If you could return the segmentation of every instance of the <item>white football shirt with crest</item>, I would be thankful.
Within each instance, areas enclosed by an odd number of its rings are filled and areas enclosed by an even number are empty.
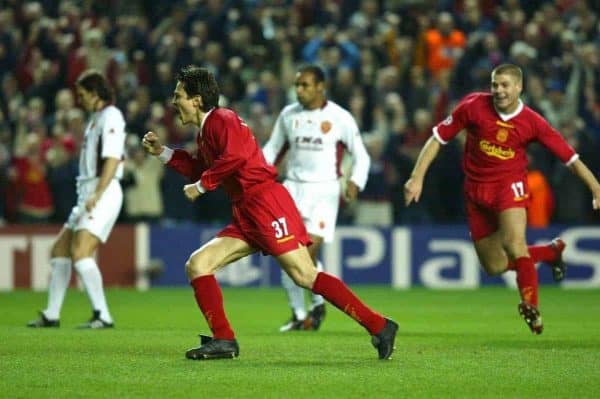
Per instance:
[[[297,102],[285,107],[279,115],[271,135],[263,150],[267,162],[274,165],[287,151],[287,157],[286,179],[303,182],[316,182],[337,181],[341,174],[341,164],[344,151],[348,151],[352,156],[352,165],[350,179],[362,190],[366,184],[370,162],[369,156],[364,146],[357,124],[349,112],[337,104],[328,100],[323,107],[309,111]]]
[[[123,159],[125,148],[125,121],[123,115],[120,110],[113,105],[109,105],[91,115],[85,130],[83,143],[80,156],[78,181],[83,182],[91,180],[99,177],[102,171],[102,159],[107,158]],[[115,179],[121,179],[123,174],[123,164],[120,162],[115,175]]]
[[[120,110],[114,106],[110,105],[91,115],[84,133],[84,139],[81,150],[79,164],[79,175],[77,179],[77,190],[78,196],[77,203],[73,208],[65,224],[66,228],[74,231],[87,230],[102,242],[106,242],[119,215],[123,201],[123,193],[119,181],[123,173],[123,162],[119,164],[114,177],[109,183],[91,211],[87,211],[85,204],[90,195],[95,192],[99,177],[102,172],[103,159],[108,158],[124,159],[125,146],[125,120]]]

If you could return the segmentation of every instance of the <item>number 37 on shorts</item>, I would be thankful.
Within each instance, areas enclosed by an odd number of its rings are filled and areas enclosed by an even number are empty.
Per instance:
[[[281,243],[289,240],[294,238],[294,236],[289,234],[287,225],[285,217],[281,217],[276,219],[271,222],[271,226],[272,226],[274,231],[274,235],[277,241],[277,243]]]

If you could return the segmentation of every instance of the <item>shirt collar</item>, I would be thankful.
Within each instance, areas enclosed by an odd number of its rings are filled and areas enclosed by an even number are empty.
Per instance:
[[[494,105],[494,107],[497,113],[503,121],[507,121],[513,118],[519,114],[523,109],[524,105],[521,99],[519,99],[517,109],[513,112],[509,114],[503,113],[498,110]]]
[[[310,112],[316,111],[320,111],[324,110],[327,106],[328,105],[328,101],[326,98],[323,103],[320,107],[312,109],[309,109],[301,105],[303,110]]]

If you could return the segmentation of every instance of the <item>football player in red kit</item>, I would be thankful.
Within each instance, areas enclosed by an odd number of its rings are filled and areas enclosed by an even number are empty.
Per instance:
[[[526,173],[527,164],[526,147],[530,142],[537,141],[547,148],[578,176],[591,190],[593,197],[593,209],[600,209],[600,185],[592,173],[562,137],[544,118],[520,101],[523,78],[521,69],[516,65],[504,64],[495,68],[491,74],[491,93],[472,93],[463,98],[451,115],[434,127],[432,136],[423,146],[410,178],[404,185],[405,202],[407,206],[420,198],[426,171],[442,146],[464,129],[467,134],[463,160],[463,166],[466,176],[464,190],[469,229],[479,259],[486,272],[491,275],[497,275],[510,270],[516,271],[521,301],[518,306],[518,311],[534,334],[540,334],[543,330],[542,318],[538,309],[538,278],[534,263],[541,261],[548,263],[552,268],[554,280],[561,281],[566,271],[561,255],[566,244],[558,237],[548,245],[526,246],[526,211],[529,201]]]
[[[274,256],[282,268],[295,283],[320,295],[361,324],[372,336],[372,343],[378,351],[379,359],[389,359],[392,353],[398,325],[368,307],[337,277],[317,271],[307,249],[310,240],[300,215],[288,191],[276,181],[277,173],[266,161],[251,131],[241,118],[232,110],[218,107],[219,89],[214,76],[206,69],[191,65],[182,69],[178,74],[172,102],[183,124],[195,124],[200,128],[196,136],[197,150],[195,154],[163,146],[155,133],[148,131],[142,142],[149,153],[157,156],[170,167],[189,178],[193,183],[183,186],[183,193],[191,201],[221,185],[232,202],[233,212],[232,222],[217,234],[217,236],[192,253],[185,266],[197,303],[211,330],[212,336],[201,336],[201,345],[186,352],[186,358],[197,360],[238,357],[239,347],[232,328],[225,314],[221,290],[214,276],[215,272],[230,263],[257,251]]]

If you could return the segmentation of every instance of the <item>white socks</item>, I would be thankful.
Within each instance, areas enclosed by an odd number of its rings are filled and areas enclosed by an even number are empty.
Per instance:
[[[306,318],[307,314],[305,307],[304,296],[304,288],[297,286],[289,276],[283,271],[281,280],[282,284],[286,291],[288,298],[288,304],[292,309],[295,315],[298,320],[303,320]]]
[[[56,320],[60,319],[60,313],[64,299],[71,277],[71,259],[69,258],[58,257],[50,259],[51,270],[48,291],[48,303],[47,307],[43,312],[46,318],[50,320]]]
[[[287,293],[289,305],[298,320],[304,320],[307,316],[307,312],[305,304],[304,292],[304,288],[297,286],[289,276],[284,272],[282,272],[281,282]],[[324,298],[320,295],[312,293],[312,300],[311,309],[324,303]],[[317,262],[317,271],[323,271],[323,265],[319,259]]]
[[[84,286],[87,293],[93,309],[100,311],[100,319],[108,323],[112,323],[113,321],[108,309],[103,289],[102,277],[99,269],[94,259],[90,257],[78,260],[74,265]]]

